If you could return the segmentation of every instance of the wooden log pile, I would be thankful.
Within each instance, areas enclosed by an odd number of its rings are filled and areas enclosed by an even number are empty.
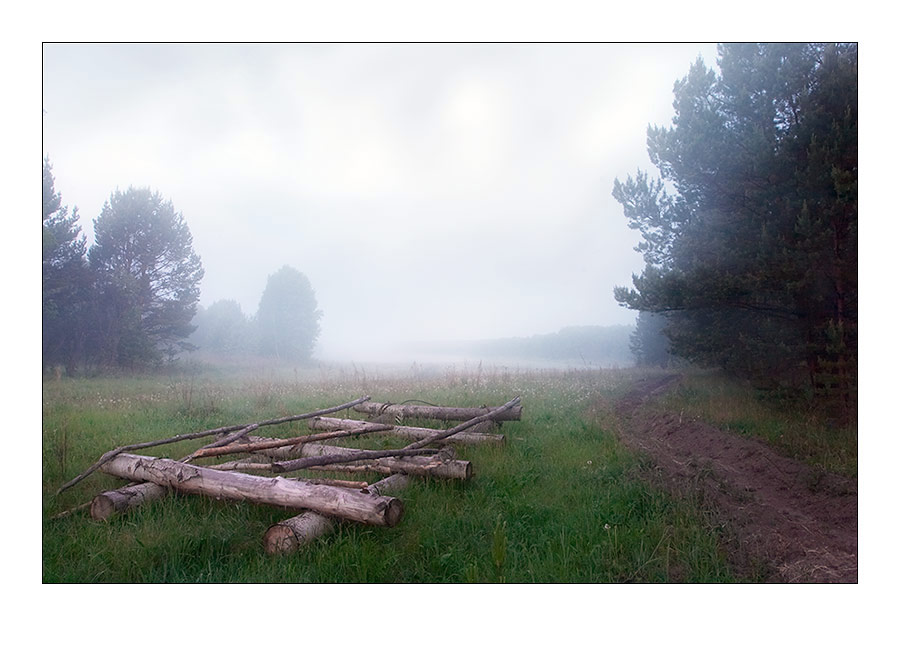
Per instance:
[[[404,509],[401,499],[388,495],[405,489],[411,476],[468,480],[473,474],[472,461],[458,459],[453,448],[504,444],[503,434],[483,432],[484,424],[495,427],[504,421],[521,419],[521,404],[518,396],[502,406],[478,408],[407,405],[371,402],[368,396],[341,405],[305,414],[175,436],[171,438],[123,446],[105,453],[97,462],[58,491],[67,490],[97,470],[131,482],[126,486],[96,495],[90,504],[90,515],[96,520],[104,520],[172,493],[203,495],[223,500],[247,501],[303,511],[270,527],[263,539],[265,550],[273,555],[292,552],[332,530],[339,520],[393,528],[401,521]],[[215,438],[180,460],[131,454],[136,450],[199,438]],[[310,432],[289,438],[267,438],[251,434],[263,426],[305,421]],[[283,476],[293,471],[340,472],[346,474],[380,474],[389,476],[372,484],[359,480]],[[352,438],[359,444],[372,434],[408,442],[403,448],[343,447],[333,444],[341,439]],[[443,429],[408,426],[399,422],[412,419],[463,422]],[[373,418],[368,421],[324,417],[350,408]],[[201,464],[196,461],[238,455],[237,459]]]

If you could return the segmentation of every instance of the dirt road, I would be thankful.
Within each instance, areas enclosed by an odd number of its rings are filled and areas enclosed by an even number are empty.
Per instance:
[[[639,381],[615,407],[622,439],[628,446],[647,454],[656,466],[655,472],[672,491],[687,491],[700,496],[703,506],[722,528],[730,558],[738,573],[772,582],[817,583],[857,583],[858,506],[856,481],[815,471],[800,462],[779,455],[764,443],[724,432],[702,422],[648,408],[648,401],[674,386],[678,377],[674,375]]]

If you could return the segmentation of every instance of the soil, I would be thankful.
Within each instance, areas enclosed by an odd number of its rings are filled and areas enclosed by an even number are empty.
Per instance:
[[[857,481],[817,471],[798,461],[780,455],[763,442],[727,433],[700,421],[652,408],[651,400],[673,387],[679,377],[675,375],[640,380],[615,406],[621,438],[627,446],[647,455],[653,464],[651,475],[675,493],[697,496],[721,536],[731,563],[739,576],[755,581],[799,583],[856,583],[858,579],[857,555],[858,525]]]

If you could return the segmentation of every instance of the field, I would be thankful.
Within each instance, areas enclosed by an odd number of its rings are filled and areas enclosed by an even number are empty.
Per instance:
[[[727,526],[690,489],[678,491],[657,482],[653,459],[626,445],[615,407],[646,373],[630,370],[514,370],[476,366],[429,370],[413,367],[396,371],[336,368],[289,372],[220,373],[205,369],[184,369],[169,374],[99,379],[46,379],[43,384],[43,582],[232,583],[524,583],[727,582],[758,581],[767,577],[764,566],[734,569],[727,545],[734,542]],[[119,486],[114,479],[99,473],[57,496],[55,490],[113,447],[231,424],[247,423],[336,405],[363,395],[394,403],[418,401],[447,405],[498,405],[515,396],[522,397],[523,420],[504,423],[505,445],[457,447],[458,457],[473,461],[475,475],[469,482],[416,479],[400,494],[406,513],[396,528],[380,528],[344,523],[336,531],[291,556],[268,556],[260,539],[271,524],[297,513],[290,510],[190,496],[171,496],[104,523],[93,522],[85,511],[54,519],[56,514],[89,501],[98,492]],[[144,450],[153,456],[180,457],[196,449],[196,441]],[[268,427],[262,435],[287,436],[303,433],[303,424]],[[367,437],[379,446],[403,446],[385,438]]]

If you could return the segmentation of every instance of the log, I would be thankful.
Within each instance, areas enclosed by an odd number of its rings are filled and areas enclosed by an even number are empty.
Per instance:
[[[303,478],[304,482],[311,484],[319,484],[332,485],[356,489],[366,489],[370,486],[366,481],[347,480],[324,478]]]
[[[516,397],[500,407],[494,408],[488,412],[473,418],[456,426],[429,436],[409,445],[404,448],[404,450],[412,450],[421,449],[434,442],[445,439],[450,436],[463,431],[475,425],[495,418],[499,415],[503,414],[520,405],[520,397]]]
[[[358,473],[378,473],[388,475],[395,473],[404,473],[412,475],[445,479],[469,479],[474,475],[471,461],[446,458],[439,456],[424,456],[416,454],[399,458],[389,457],[366,462],[355,460],[341,464],[335,463],[324,466],[309,466],[310,470],[335,471]],[[264,451],[246,459],[214,465],[208,468],[218,470],[273,471],[272,462],[289,460],[297,458],[331,455],[348,455],[347,460],[355,453],[364,455],[373,451],[343,448],[320,443],[310,443]]]
[[[119,454],[166,444],[243,430],[251,427],[256,428],[305,419],[337,412],[354,406],[368,400],[370,396],[365,396],[350,402],[333,407],[303,414],[272,419],[251,424],[236,425],[186,434],[178,435],[165,439],[122,446],[107,452],[96,462],[80,474],[60,487],[55,494],[58,495],[67,489],[72,487],[100,468],[103,464]]]
[[[308,468],[325,466],[332,464],[352,463],[364,460],[383,459],[387,458],[408,456],[408,451],[402,449],[398,450],[359,450],[354,452],[306,457],[280,462],[273,462],[272,470],[279,473],[290,472]],[[422,449],[423,454],[436,454],[440,451],[436,449],[426,450]]]
[[[333,530],[335,525],[333,520],[318,513],[309,510],[294,517],[282,521],[270,527],[266,532],[263,540],[265,549],[268,554],[286,554],[296,551],[302,546],[310,543],[319,537]],[[395,474],[369,486],[367,490],[380,494],[395,492],[407,486],[409,478],[405,475]]]
[[[298,479],[270,478],[206,468],[164,459],[122,453],[101,465],[102,472],[133,481],[152,482],[184,492],[234,500],[247,501],[314,511],[327,515],[373,525],[395,526],[404,512],[401,500],[388,497],[376,497],[361,490],[351,490],[332,486],[309,484]]]
[[[125,512],[138,506],[147,501],[151,501],[165,497],[169,492],[168,487],[151,482],[146,482],[140,484],[127,486],[114,490],[103,492],[95,496],[90,505],[90,512],[92,519],[101,521],[109,519],[113,515]]]
[[[310,469],[351,472],[374,472],[386,474],[400,473],[446,479],[471,479],[474,470],[470,461],[447,458],[440,456],[425,456],[416,454],[412,456],[383,458],[366,462],[355,460],[343,463],[335,463],[325,466],[315,466]],[[263,455],[274,454],[279,460],[309,457],[316,457],[334,455],[347,455],[352,456],[354,453],[364,455],[373,451],[349,449],[318,443],[311,443],[280,450],[265,451]]]
[[[365,426],[325,433],[305,435],[286,439],[278,439],[258,440],[248,443],[232,443],[217,447],[209,446],[198,450],[189,458],[194,459],[270,449],[310,442],[342,438],[375,432],[392,430],[389,425],[369,423]]]
[[[248,436],[249,433],[259,428],[259,423],[254,423],[236,432],[231,433],[219,439],[213,443],[199,449],[192,454],[185,457],[180,460],[183,463],[187,463],[199,457],[201,451],[212,450],[219,448],[224,448],[233,443]]]
[[[496,431],[501,425],[501,423],[491,420],[487,420],[468,428],[465,433],[482,433]],[[502,434],[492,434],[494,435],[498,435],[502,436]]]
[[[489,413],[497,407],[450,407],[394,404],[365,401],[360,403],[353,407],[355,411],[371,415],[381,416],[388,415],[401,418],[434,419],[454,421],[465,421]],[[493,417],[493,421],[517,421],[521,419],[521,405],[511,408]]]
[[[376,425],[379,423],[347,419],[320,417],[308,420],[309,429],[324,431],[361,428],[368,425]],[[504,434],[493,434],[473,433],[466,431],[451,436],[446,439],[447,443],[470,444],[482,444],[486,443],[499,444],[504,442]],[[418,427],[394,426],[389,435],[413,441],[421,439],[438,432],[439,430]]]

